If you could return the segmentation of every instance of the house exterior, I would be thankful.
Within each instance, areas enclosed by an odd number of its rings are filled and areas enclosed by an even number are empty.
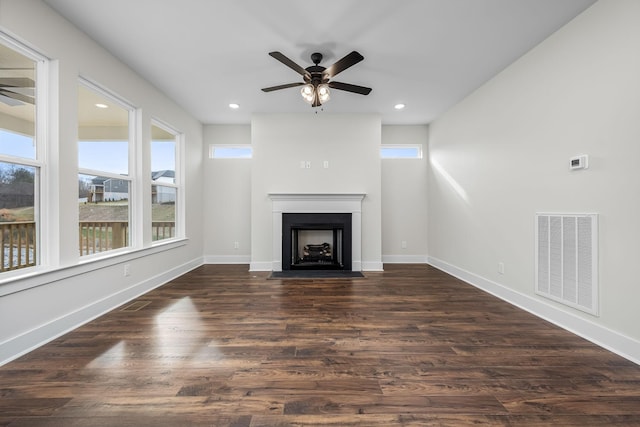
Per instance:
[[[117,179],[100,177],[96,177],[91,180],[90,190],[87,201],[91,203],[96,203],[108,201],[112,201],[129,200],[129,181],[121,179]]]
[[[152,204],[175,203],[176,201],[176,195],[175,188],[161,185],[163,183],[175,183],[175,171],[171,170],[163,170],[152,172],[152,181],[155,183],[152,186]]]

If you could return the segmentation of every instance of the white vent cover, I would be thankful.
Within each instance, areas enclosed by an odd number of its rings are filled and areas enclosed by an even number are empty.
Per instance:
[[[598,233],[597,224],[597,214],[556,214],[536,213],[536,293],[567,305],[594,315],[598,315],[598,276],[597,237]]]

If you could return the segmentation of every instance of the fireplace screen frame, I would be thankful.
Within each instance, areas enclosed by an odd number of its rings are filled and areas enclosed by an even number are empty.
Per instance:
[[[316,270],[323,270],[330,269],[352,271],[352,213],[282,213],[282,270],[295,270],[299,269]],[[297,232],[306,230],[328,230],[333,232],[332,244],[333,260],[329,263],[320,262],[314,263],[295,263],[293,245]],[[343,259],[338,259],[335,255],[339,255]]]

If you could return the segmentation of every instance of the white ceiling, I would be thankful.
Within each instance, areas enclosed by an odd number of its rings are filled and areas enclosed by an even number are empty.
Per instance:
[[[331,100],[322,107],[326,113],[380,113],[384,124],[422,124],[430,122],[592,4],[596,0],[327,0],[321,1],[278,0],[43,0],[204,123],[250,123],[251,113],[316,112],[304,103],[297,87],[264,94],[260,88],[300,81],[301,76],[269,56],[268,52],[278,50],[305,68],[312,64],[309,55],[317,50],[326,57],[321,65],[328,66],[353,50],[359,51],[366,59],[335,77],[338,81],[372,87],[373,91],[367,96],[333,90]],[[392,107],[401,101],[408,107],[398,112]],[[240,110],[231,110],[227,105],[232,102],[240,104]]]

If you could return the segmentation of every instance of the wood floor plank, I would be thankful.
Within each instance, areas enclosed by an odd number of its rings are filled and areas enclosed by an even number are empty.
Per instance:
[[[95,320],[0,368],[0,426],[224,426],[247,427],[284,426],[582,426],[640,426],[640,367],[555,326],[426,265],[387,265],[384,272],[367,273],[364,279],[271,280],[266,273],[249,272],[247,266],[205,265]]]

